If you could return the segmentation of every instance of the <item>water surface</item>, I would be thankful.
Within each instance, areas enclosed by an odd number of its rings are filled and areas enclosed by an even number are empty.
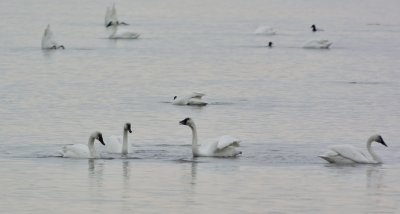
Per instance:
[[[214,1],[190,2],[178,0],[158,1],[118,1],[116,5],[120,19],[131,24],[125,28],[142,34],[139,40],[113,41],[106,39],[110,32],[103,27],[105,9],[111,2],[52,1],[44,0],[36,1],[16,0],[2,3],[0,11],[4,20],[0,37],[0,141],[0,186],[0,213],[7,213],[90,213],[205,213],[398,213],[400,208],[398,204],[400,188],[398,184],[400,157],[398,153],[400,92],[399,58],[400,44],[399,2],[394,0],[379,2],[371,0],[333,1],[276,0],[272,1]],[[122,134],[123,123],[130,121],[135,133],[128,136],[134,151],[127,159],[113,154],[97,160],[59,158],[59,151],[65,144],[86,143],[90,134],[99,129],[105,137]],[[381,165],[336,166],[328,164],[316,157],[330,145],[347,143],[364,149],[368,136],[380,133],[390,147],[373,146],[385,162]],[[241,139],[243,155],[234,159],[191,158],[191,131],[177,123],[186,117],[192,117],[197,124],[200,141],[225,134],[233,135]],[[204,92],[209,105],[203,108],[170,105],[173,96],[192,91]],[[50,24],[57,38],[67,50],[45,51],[40,49],[41,36],[47,24]],[[330,50],[308,50],[300,48],[303,43],[314,38],[324,38],[334,41]],[[274,36],[254,36],[253,31],[260,25],[273,26],[278,33]],[[326,31],[311,33],[310,24],[315,24]],[[266,48],[268,41],[274,41],[275,48]]]

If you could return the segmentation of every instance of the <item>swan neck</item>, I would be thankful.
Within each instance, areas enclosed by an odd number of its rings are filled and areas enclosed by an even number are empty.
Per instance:
[[[89,139],[88,146],[90,154],[90,158],[95,158],[96,156],[96,150],[94,146],[95,137],[94,139],[94,137],[90,137]]]
[[[198,152],[197,132],[196,126],[193,122],[193,124],[189,126],[191,128],[192,132],[192,149],[193,155],[197,154]]]
[[[128,131],[125,129],[124,128],[123,134],[123,138],[122,153],[123,155],[127,155],[128,153]]]
[[[382,161],[380,157],[373,151],[372,146],[371,147],[372,142],[375,142],[371,139],[370,138],[367,142],[367,149],[373,159],[376,163],[382,163]]]

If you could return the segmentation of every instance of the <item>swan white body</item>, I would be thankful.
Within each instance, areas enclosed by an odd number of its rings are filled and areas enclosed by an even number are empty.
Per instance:
[[[307,42],[303,45],[303,48],[318,49],[327,49],[331,46],[333,42],[330,41],[325,39],[317,39],[315,40],[311,40]]]
[[[204,106],[208,104],[208,103],[203,101],[202,98],[205,94],[201,93],[194,92],[189,94],[180,96],[175,96],[173,101],[172,104],[177,105],[189,105],[200,106]]]
[[[276,32],[272,27],[266,26],[261,26],[257,28],[254,32],[254,34],[259,35],[275,35],[276,33]]]
[[[319,156],[330,163],[347,164],[353,164],[357,163],[364,164],[375,164],[382,163],[382,160],[374,152],[371,147],[372,142],[382,143],[381,144],[387,147],[386,143],[385,143],[380,135],[373,135],[368,139],[367,144],[367,150],[369,155],[365,154],[362,150],[350,145],[338,145],[330,147],[330,150]]]
[[[194,157],[234,157],[242,153],[236,150],[236,147],[239,147],[240,140],[231,136],[227,135],[222,136],[215,140],[206,144],[198,144],[196,126],[194,122],[191,118],[187,118],[179,122],[182,125],[186,125],[190,127],[192,131],[192,153]]]
[[[99,132],[94,132],[89,138],[89,140],[88,145],[80,144],[67,145],[63,147],[63,149],[61,152],[62,157],[71,158],[99,158],[100,156],[96,151],[95,147],[94,146],[94,142],[96,139],[105,146],[102,136],[103,135]]]
[[[54,35],[50,28],[50,26],[49,24],[46,28],[42,37],[41,46],[42,49],[56,49],[60,48],[64,49],[64,47],[63,45],[59,45],[55,40]]]
[[[132,134],[131,125],[130,123],[126,123],[124,126],[123,132],[123,136],[110,136],[105,146],[105,150],[109,153],[120,153],[123,155],[127,155],[130,151],[128,143],[128,132]]]
[[[140,34],[133,32],[128,31],[119,29],[117,26],[112,26],[113,30],[113,31],[109,37],[109,39],[137,39],[140,35]]]
[[[106,27],[117,25],[128,25],[124,22],[122,22],[118,21],[117,14],[115,6],[115,4],[113,4],[111,8],[109,7],[107,7],[105,17],[105,23],[104,23]]]

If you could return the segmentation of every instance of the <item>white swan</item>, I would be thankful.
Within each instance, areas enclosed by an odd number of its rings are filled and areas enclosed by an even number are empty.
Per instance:
[[[202,100],[202,97],[206,94],[201,93],[193,92],[192,93],[180,96],[174,96],[172,103],[172,104],[177,105],[189,105],[200,106],[204,106],[208,104],[208,103]]]
[[[50,25],[48,24],[46,29],[45,29],[44,33],[42,37],[41,48],[44,49],[57,49],[61,48],[64,49],[66,48],[62,45],[57,45],[59,44],[55,41],[53,33],[50,28]]]
[[[130,123],[125,123],[124,127],[123,128],[123,137],[119,136],[110,136],[105,147],[105,150],[110,153],[120,153],[123,155],[127,155],[129,151],[128,140],[128,132],[132,134],[131,125]]]
[[[303,45],[303,48],[318,49],[327,49],[331,46],[333,42],[330,41],[325,39],[314,39],[316,40],[311,40],[307,42]]]
[[[370,155],[366,155],[363,151],[357,148],[350,145],[338,145],[330,147],[330,150],[319,156],[330,163],[339,163],[344,164],[353,163],[373,164],[382,163],[382,161],[374,152],[371,147],[372,142],[376,142],[381,144],[387,147],[386,143],[384,141],[380,135],[373,135],[368,139],[367,144],[367,149]]]
[[[110,7],[107,7],[106,12],[105,19],[105,23],[104,23],[106,27],[112,26],[115,25],[127,25],[127,23],[118,21],[117,14],[115,6],[115,2],[110,9]]]
[[[63,149],[61,152],[62,157],[75,158],[99,158],[100,156],[96,151],[95,147],[94,146],[94,141],[97,139],[101,144],[105,145],[102,135],[100,132],[94,132],[94,133],[90,135],[88,145],[80,144],[67,145],[63,147]]]
[[[315,24],[314,24],[310,26],[312,27],[311,28],[313,32],[321,31],[325,31],[322,29],[317,28]]]
[[[239,147],[240,140],[237,139],[231,136],[225,135],[220,137],[219,139],[214,141],[207,144],[203,144],[199,145],[197,139],[197,132],[196,127],[194,122],[191,118],[187,118],[179,122],[180,125],[185,125],[190,127],[192,131],[192,152],[194,157],[234,157],[242,153],[242,152],[236,150],[236,147]]]
[[[109,39],[137,39],[140,35],[140,34],[124,30],[120,30],[115,24],[112,28],[113,32],[112,33],[109,37]]]
[[[257,28],[254,32],[254,34],[259,35],[275,35],[276,33],[275,29],[271,27],[267,26],[261,26]]]

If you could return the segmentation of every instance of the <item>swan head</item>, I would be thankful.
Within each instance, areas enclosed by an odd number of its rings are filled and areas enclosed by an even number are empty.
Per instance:
[[[192,127],[193,125],[193,120],[190,118],[186,118],[178,123],[181,125],[186,125]]]
[[[381,136],[382,135],[377,135],[379,134],[375,135],[374,135],[370,137],[370,141],[373,141],[381,144],[385,146],[386,147],[388,147],[387,144],[386,144]]]
[[[100,132],[95,132],[91,135],[91,139],[92,138],[96,140],[96,139],[103,145],[105,145],[102,135],[102,133]]]
[[[176,100],[177,96],[174,96],[173,100]]]
[[[130,123],[126,123],[124,127],[124,130],[129,131],[127,132],[132,133],[131,126],[131,124]]]
[[[316,31],[316,27],[314,23],[312,26],[311,24],[312,31]]]
[[[273,46],[273,42],[269,41],[271,42],[268,42],[268,47],[272,47]]]

